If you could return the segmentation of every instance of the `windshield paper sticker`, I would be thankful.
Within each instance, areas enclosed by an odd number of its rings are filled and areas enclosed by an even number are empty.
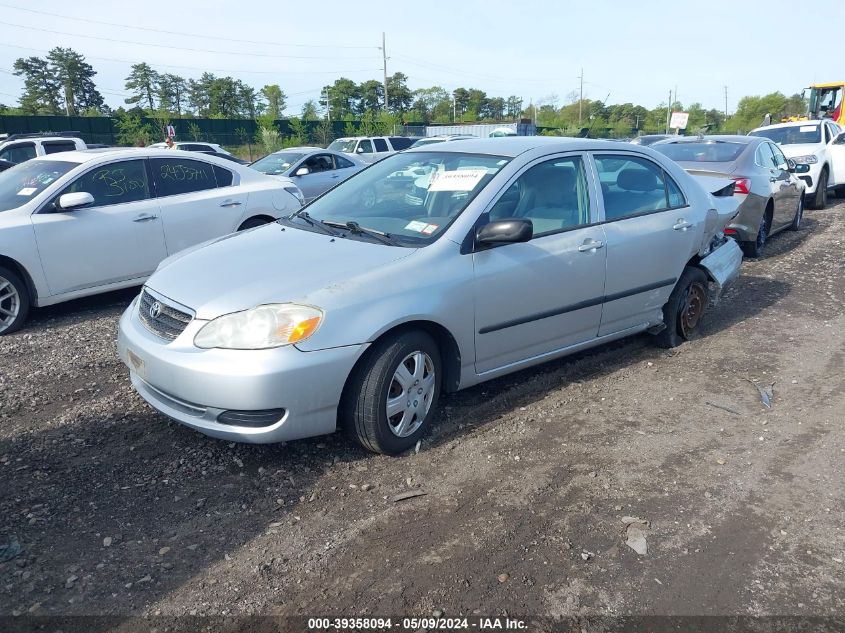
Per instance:
[[[810,125],[808,126],[800,126],[800,132],[815,132],[818,128],[818,126],[814,125]]]
[[[429,235],[435,232],[439,227],[439,225],[432,224],[428,224],[424,222],[418,221],[410,221],[404,228],[408,230],[424,234],[425,235]]]
[[[30,196],[34,194],[37,190],[35,187],[27,187],[22,189],[16,194],[19,196]]]
[[[443,191],[472,191],[488,171],[484,169],[468,169],[454,171],[436,172],[432,174],[430,186],[428,190],[432,192]]]

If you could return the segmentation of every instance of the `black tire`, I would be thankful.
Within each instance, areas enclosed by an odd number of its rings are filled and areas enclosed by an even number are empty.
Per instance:
[[[28,289],[26,285],[17,273],[7,268],[0,266],[0,336],[13,333],[21,328],[28,316],[30,305],[30,298]]]
[[[789,226],[790,230],[797,231],[801,228],[803,219],[804,205],[804,195],[802,194],[799,198],[798,206],[792,222]]]
[[[421,331],[405,331],[388,337],[375,344],[354,370],[344,391],[340,406],[340,423],[348,435],[367,450],[388,455],[396,455],[412,448],[427,430],[429,423],[435,412],[440,393],[442,370],[439,349],[432,337]],[[413,368],[421,367],[420,379],[415,383],[409,383],[411,391],[406,392],[396,377],[403,362],[409,373],[413,374],[408,362],[414,363]],[[388,418],[388,399],[391,392],[395,393],[392,399],[409,397],[409,408],[414,407],[411,413],[407,409]],[[433,390],[429,384],[429,393],[420,395],[422,386],[426,384],[433,370]],[[400,437],[401,423],[407,419],[409,426],[404,430],[412,432]],[[420,353],[426,356],[419,364],[408,359]]]
[[[811,205],[814,210],[821,210],[825,208],[827,204],[827,190],[829,179],[828,169],[824,167],[820,175],[816,191],[812,199],[812,203]]]
[[[244,221],[238,229],[238,231],[242,231],[254,228],[265,225],[270,223],[272,221],[265,218],[259,217],[254,217]]]
[[[741,241],[740,246],[745,256],[751,258],[758,258],[762,257],[766,243],[768,239],[771,226],[771,207],[768,206],[762,217],[755,241]]]
[[[708,278],[704,271],[695,267],[687,266],[682,274],[663,309],[664,323],[666,327],[655,336],[657,346],[665,348],[674,348],[693,337],[709,302],[707,287]]]

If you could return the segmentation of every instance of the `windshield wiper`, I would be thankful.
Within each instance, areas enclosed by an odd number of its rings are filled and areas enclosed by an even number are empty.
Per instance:
[[[332,227],[347,229],[350,233],[366,235],[375,239],[385,244],[392,245],[398,245],[398,241],[387,233],[364,227],[354,221],[341,222],[329,221],[324,221],[323,224]]]
[[[302,219],[311,226],[318,227],[326,234],[336,236],[337,234],[331,227],[329,223],[311,217],[307,211],[301,210],[287,217],[289,220],[297,217]]]

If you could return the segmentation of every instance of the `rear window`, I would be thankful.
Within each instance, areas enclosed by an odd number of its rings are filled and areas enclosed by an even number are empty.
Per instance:
[[[390,137],[391,144],[395,150],[400,151],[408,148],[414,143],[414,139],[406,138],[408,137]]]
[[[76,149],[76,144],[72,141],[58,141],[56,142],[46,142],[42,143],[44,148],[45,154],[50,154],[68,151],[72,151]]]
[[[821,131],[819,123],[811,124],[799,125],[777,128],[769,128],[752,131],[749,135],[767,138],[781,145],[794,144],[812,144],[821,142]]]
[[[748,145],[739,143],[716,141],[701,142],[663,143],[652,145],[652,148],[672,159],[679,162],[731,162],[737,159]]]

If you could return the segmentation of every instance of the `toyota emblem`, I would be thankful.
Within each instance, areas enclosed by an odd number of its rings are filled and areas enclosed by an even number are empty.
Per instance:
[[[149,314],[152,319],[157,319],[160,315],[162,311],[162,306],[160,302],[156,301],[150,306]]]

